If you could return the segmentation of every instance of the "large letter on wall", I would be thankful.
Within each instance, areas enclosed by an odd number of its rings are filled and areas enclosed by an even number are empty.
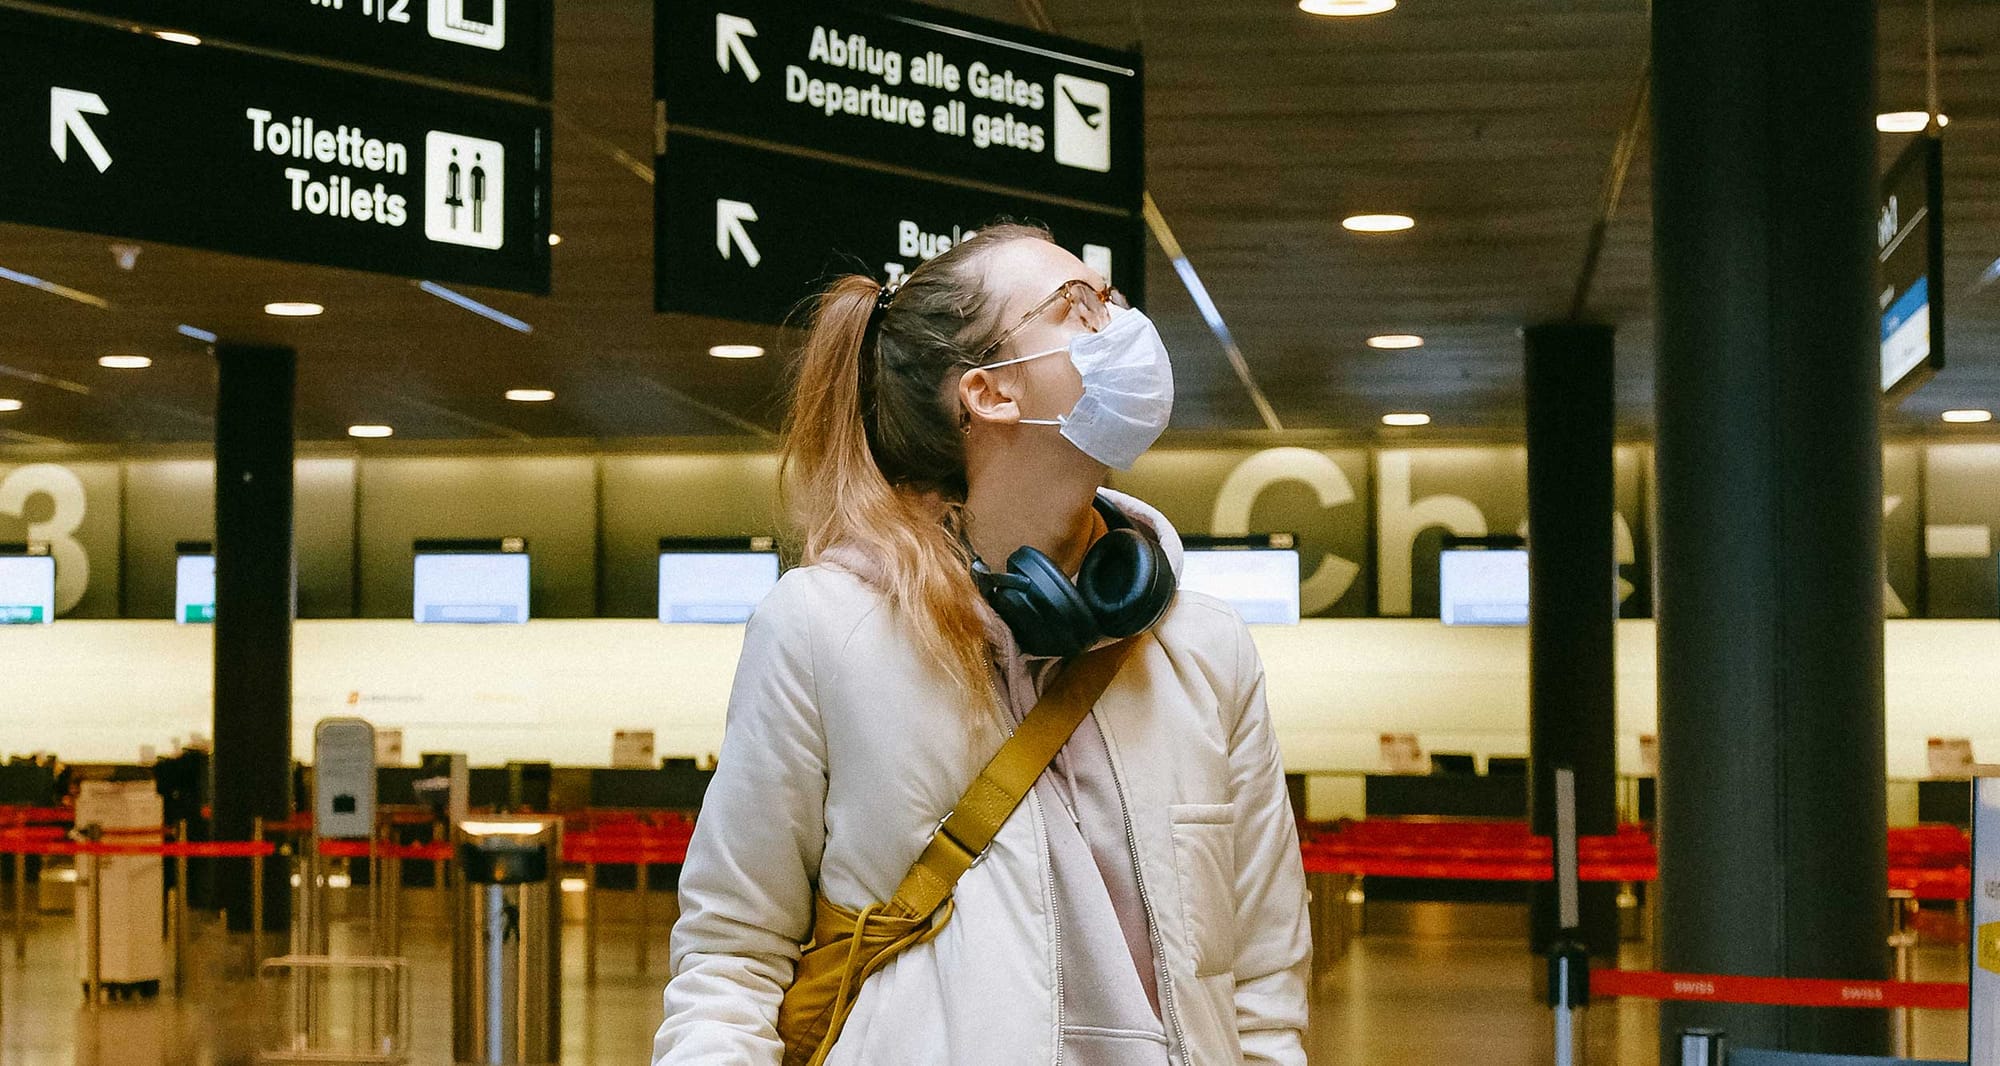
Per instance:
[[[75,536],[85,517],[87,498],[83,483],[71,470],[55,464],[38,464],[17,468],[0,481],[0,513],[25,519],[28,499],[39,494],[47,497],[52,507],[46,520],[28,524],[26,535],[29,542],[48,542],[56,564],[56,611],[59,616],[73,609],[84,596],[89,581],[90,567],[87,552]]]
[[[1408,617],[1412,611],[1412,564],[1414,540],[1419,533],[1432,526],[1444,526],[1459,536],[1484,536],[1488,531],[1485,517],[1475,505],[1461,497],[1440,494],[1411,501],[1411,451],[1382,451],[1377,454],[1377,539],[1379,615]]]
[[[1308,448],[1286,447],[1257,452],[1232,469],[1218,492],[1210,529],[1217,536],[1241,536],[1250,532],[1251,513],[1259,496],[1268,486],[1287,481],[1300,481],[1315,491],[1321,507],[1330,508],[1355,501],[1355,493],[1346,475],[1330,456]],[[1326,552],[1300,587],[1300,615],[1311,616],[1330,608],[1351,588],[1361,569],[1357,563]]]

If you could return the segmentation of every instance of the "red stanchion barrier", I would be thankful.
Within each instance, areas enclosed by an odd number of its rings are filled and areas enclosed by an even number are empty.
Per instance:
[[[406,859],[425,861],[450,860],[454,856],[450,843],[418,843],[406,844],[381,842],[374,845],[372,852],[376,857]],[[363,840],[323,840],[318,841],[318,850],[321,856],[354,859],[367,859],[371,854],[370,842]]]
[[[1678,974],[1646,971],[1594,970],[1589,977],[1593,995],[1664,1000],[1807,1007],[1904,1008],[1939,1010],[1964,1010],[1970,1001],[1967,985],[1959,983],[1851,981],[1847,980]]]
[[[274,854],[275,847],[267,842],[118,843],[58,840],[26,842],[15,845],[0,843],[0,852],[34,855],[156,856],[161,857],[215,858],[244,858]]]

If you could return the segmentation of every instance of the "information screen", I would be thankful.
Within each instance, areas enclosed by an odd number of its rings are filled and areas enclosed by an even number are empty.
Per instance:
[[[414,593],[414,617],[418,623],[525,623],[529,618],[530,556],[523,552],[505,553],[456,553],[418,554],[415,558]]]
[[[1526,626],[1529,618],[1529,584],[1528,551],[1519,549],[1454,549],[1440,552],[1440,617],[1447,626]]]
[[[661,552],[659,574],[659,619],[665,623],[747,623],[756,606],[777,582],[781,570],[776,552],[672,552]]]
[[[1877,277],[1882,390],[1890,399],[1899,399],[1934,375],[1943,366],[1942,233],[1942,181],[1940,141],[1926,136],[1910,146],[1891,168],[1882,184],[1877,221],[1878,256]]]
[[[44,624],[53,622],[55,611],[55,564],[53,556],[0,556],[0,624]]]
[[[182,554],[177,557],[175,620],[183,624],[213,623],[216,596],[215,579],[215,557],[211,554]]]
[[[1296,624],[1300,619],[1299,558],[1296,550],[1260,549],[1235,549],[1231,550],[1187,550],[1179,586],[1226,600],[1249,624]]]

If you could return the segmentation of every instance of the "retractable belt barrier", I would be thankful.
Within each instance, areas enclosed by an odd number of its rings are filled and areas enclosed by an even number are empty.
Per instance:
[[[1591,991],[1599,995],[1660,1000],[1806,1007],[1949,1010],[1967,1010],[1969,999],[1967,984],[1946,982],[1899,982],[1681,974],[1646,971],[1593,971]]]

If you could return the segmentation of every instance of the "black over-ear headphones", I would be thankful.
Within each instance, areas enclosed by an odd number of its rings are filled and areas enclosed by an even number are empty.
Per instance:
[[[1005,573],[995,573],[974,554],[971,571],[980,590],[1028,655],[1068,657],[1081,653],[1105,637],[1126,638],[1147,630],[1163,616],[1177,588],[1170,558],[1150,529],[1132,521],[1101,497],[1093,502],[1108,531],[1090,547],[1074,583],[1041,551],[1025,544],[1010,555]]]

